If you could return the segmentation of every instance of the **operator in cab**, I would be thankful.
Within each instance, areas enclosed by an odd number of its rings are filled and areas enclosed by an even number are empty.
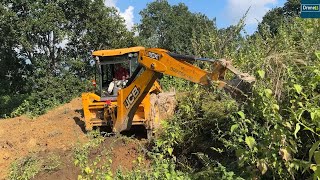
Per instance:
[[[112,92],[112,95],[117,96],[117,94],[118,90],[125,87],[127,82],[128,82],[129,76],[129,71],[125,68],[120,65],[122,64],[116,64],[115,69],[115,78],[113,78],[113,80],[109,85],[107,92],[111,95]]]
[[[129,75],[129,70],[125,68],[120,64],[116,64],[115,67],[115,78],[118,80],[122,80],[124,75],[124,77],[130,76]]]

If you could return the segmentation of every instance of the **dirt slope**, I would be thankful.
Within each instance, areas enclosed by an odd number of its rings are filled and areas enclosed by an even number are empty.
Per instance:
[[[61,164],[57,170],[48,172],[41,172],[33,179],[77,179],[79,173],[81,173],[79,168],[74,166],[74,147],[79,143],[84,143],[89,141],[89,140],[84,129],[84,123],[80,120],[83,119],[81,112],[82,107],[81,102],[81,98],[77,98],[68,103],[58,107],[35,119],[30,119],[24,116],[8,119],[0,119],[0,180],[5,179],[9,173],[9,169],[12,162],[34,153],[39,158],[45,159],[52,154],[58,155]],[[117,169],[130,170],[134,169],[133,161],[144,154],[139,149],[146,144],[146,140],[132,139],[128,142],[124,142],[122,137],[107,137],[104,141],[90,156],[89,159],[99,154],[102,150],[111,149],[112,157],[112,163],[111,168],[114,173]],[[109,146],[112,142],[113,146]]]
[[[0,119],[0,126],[0,179],[4,179],[4,178],[8,172],[8,168],[13,161],[30,153],[35,152],[43,152],[61,150],[66,151],[73,147],[78,142],[85,142],[87,139],[85,134],[79,125],[83,122],[79,121],[82,117],[80,112],[81,108],[81,99],[77,98],[69,103],[54,109],[46,114],[35,119],[30,119],[24,116],[10,119]]]
[[[107,137],[105,139],[98,147],[91,149],[88,158],[89,164],[92,169],[93,162],[98,156],[101,160],[95,166],[97,170],[104,166],[108,165],[108,160],[112,159],[111,170],[114,176],[116,174],[117,170],[121,170],[123,172],[128,172],[134,170],[136,167],[136,163],[134,163],[139,157],[143,157],[144,154],[141,148],[145,146],[147,141],[145,140],[131,139],[127,138]],[[53,152],[60,157],[60,164],[59,168],[52,171],[43,171],[36,175],[32,180],[45,180],[68,179],[78,179],[78,175],[82,175],[80,168],[74,165],[74,153],[71,149],[66,151]],[[144,164],[139,165],[147,168],[150,164],[149,160],[144,159]],[[39,156],[46,158],[47,154],[40,153]],[[107,157],[105,154],[106,152],[110,153]]]

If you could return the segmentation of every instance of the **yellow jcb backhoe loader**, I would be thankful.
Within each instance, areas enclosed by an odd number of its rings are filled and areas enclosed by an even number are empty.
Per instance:
[[[169,75],[181,78],[203,85],[216,84],[218,88],[231,87],[224,79],[225,74],[228,69],[237,76],[237,82],[245,82],[250,84],[256,80],[246,73],[242,73],[232,66],[228,61],[221,59],[215,60],[177,54],[168,51],[164,49],[137,47],[119,49],[94,51],[92,55],[95,59],[97,88],[99,93],[83,93],[82,97],[85,125],[87,131],[91,130],[96,127],[106,126],[111,127],[113,133],[119,133],[137,125],[146,127],[148,137],[153,135],[160,123],[159,114],[159,109],[155,100],[151,100],[150,96],[161,92],[161,88],[157,80],[161,74]],[[208,72],[197,67],[192,64],[195,60],[206,61],[213,64],[213,72]],[[233,84],[232,88],[237,89]]]

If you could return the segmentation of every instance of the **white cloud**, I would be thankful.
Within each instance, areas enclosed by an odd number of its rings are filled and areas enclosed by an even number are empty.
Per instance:
[[[129,6],[124,12],[122,12],[119,10],[121,9],[116,6],[117,2],[117,0],[105,0],[104,2],[105,6],[110,7],[115,7],[119,13],[122,18],[124,18],[126,26],[128,30],[131,30],[134,24],[134,13],[133,15],[134,8],[133,6]]]
[[[116,7],[117,0],[105,0],[104,2],[105,6],[110,7]]]
[[[246,24],[251,25],[255,25],[262,21],[263,16],[270,10],[269,5],[276,5],[278,2],[278,0],[228,0],[226,12],[228,13],[227,17],[228,17],[232,24],[233,24],[237,23],[239,19],[243,16],[250,6],[250,8],[246,20]]]
[[[134,8],[133,6],[129,6],[125,11],[125,12],[119,14],[125,19],[127,29],[130,30],[131,30],[134,24],[134,17],[133,12]]]

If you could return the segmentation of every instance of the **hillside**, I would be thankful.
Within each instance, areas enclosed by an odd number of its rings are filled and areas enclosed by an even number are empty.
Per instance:
[[[59,166],[50,171],[44,170],[40,168],[39,172],[35,179],[63,179],[77,179],[80,169],[74,165],[74,154],[75,147],[81,146],[89,141],[89,138],[83,130],[83,124],[81,114],[81,98],[77,98],[68,103],[58,107],[39,117],[34,119],[29,119],[28,117],[24,116],[8,119],[0,119],[0,179],[4,179],[9,173],[9,169],[13,162],[21,162],[21,159],[28,157],[37,157],[37,160],[44,160],[45,162],[41,166],[51,166],[51,163],[57,163]],[[99,148],[90,156],[93,158],[103,150],[111,147],[112,142],[116,142],[112,148],[113,156],[113,161],[112,168],[114,172],[121,166],[128,169],[132,168],[132,161],[136,160],[139,154],[138,147],[139,142],[127,142],[115,137],[110,137],[105,139]],[[46,161],[50,156],[58,158],[54,162]]]
[[[130,7],[139,17],[131,29],[126,26],[126,19],[115,4],[108,6],[105,0],[88,0],[8,1],[0,3],[0,119],[0,159],[0,178],[17,179],[138,179],[252,179],[320,179],[320,18],[301,18],[301,9],[308,1],[293,0],[251,1],[209,1],[216,5],[196,8],[205,2],[193,4],[182,1],[156,0],[152,1],[142,0],[138,3],[123,1],[135,5]],[[126,128],[126,124],[116,123],[115,119],[130,122],[133,115],[136,126],[148,118],[146,129],[150,130],[159,124],[155,115],[159,112],[160,116],[165,119],[152,140],[120,135],[114,136],[96,131],[84,132],[83,128],[80,97],[83,92],[100,92],[102,97],[106,89],[115,85],[111,81],[119,75],[123,81],[115,84],[126,89],[117,93],[125,101],[109,106],[108,111],[98,109],[110,103],[109,99],[95,107],[97,119],[92,117],[92,122],[99,123],[99,119],[114,120],[107,122],[116,133]],[[160,108],[154,108],[158,101],[151,100],[149,117],[142,113],[142,108],[149,108],[148,102],[138,107],[133,102],[140,102],[155,78],[164,91],[174,91],[179,97],[160,100]],[[235,76],[229,72],[224,73],[230,63],[241,72]],[[254,76],[256,81],[250,85],[242,83],[246,75]],[[223,10],[222,3],[232,3],[236,9]],[[228,25],[227,20],[233,12],[239,14]],[[222,13],[222,19],[209,15],[209,13]],[[217,88],[226,83],[227,91]],[[134,116],[131,107],[139,109]],[[126,51],[137,46],[141,50]],[[258,18],[251,13],[259,13]]]

